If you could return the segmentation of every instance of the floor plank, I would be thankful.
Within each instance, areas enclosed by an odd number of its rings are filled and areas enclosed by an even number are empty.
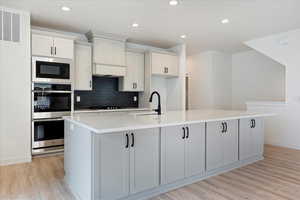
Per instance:
[[[265,145],[265,159],[250,165],[190,185],[166,193],[153,198],[150,200],[240,200],[244,199],[253,200],[296,200],[300,199],[300,151],[292,149]],[[63,160],[63,156],[54,156],[50,157],[44,157],[34,158],[32,163],[13,165],[0,167],[0,200],[71,200],[75,198],[70,192],[64,183]]]

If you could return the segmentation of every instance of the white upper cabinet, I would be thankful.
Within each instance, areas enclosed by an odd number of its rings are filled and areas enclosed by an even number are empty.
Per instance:
[[[74,51],[74,41],[69,39],[60,38],[56,37],[53,38],[54,42],[54,57],[64,58],[73,59]]]
[[[125,59],[125,41],[121,41],[103,38],[101,38],[95,37],[97,38],[93,38],[93,62],[97,64],[104,65],[124,66],[125,67],[126,66]]]
[[[43,56],[52,57],[53,51],[53,37],[41,35],[36,34],[32,34],[32,55],[41,56]]]
[[[82,43],[76,42],[75,45],[75,90],[83,90],[87,91],[92,90],[92,48],[90,44],[88,43]]]
[[[151,62],[152,74],[155,75],[171,76],[175,77],[179,75],[179,63],[178,56],[169,54],[167,54],[152,52],[151,55]]]
[[[144,64],[144,53],[140,53],[128,51],[126,53],[126,65],[127,69],[125,77],[119,80],[119,90],[122,91],[131,91],[140,92],[144,91]]]
[[[75,40],[62,38],[32,33],[32,55],[37,56],[55,57],[60,58],[73,59],[74,49],[74,41]]]

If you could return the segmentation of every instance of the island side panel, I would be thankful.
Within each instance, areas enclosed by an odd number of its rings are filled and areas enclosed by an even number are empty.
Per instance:
[[[65,176],[65,180],[69,187],[72,193],[79,199],[92,199],[92,155],[93,157],[92,150],[93,146],[92,142],[92,138],[93,134],[90,130],[83,128],[69,121],[65,120]]]

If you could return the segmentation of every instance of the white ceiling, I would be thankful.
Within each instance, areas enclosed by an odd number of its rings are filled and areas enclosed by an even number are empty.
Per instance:
[[[0,0],[0,5],[28,10],[32,13],[32,24],[35,25],[75,32],[84,33],[90,30],[128,36],[130,41],[154,45],[161,47],[167,48],[179,43],[186,42],[189,54],[207,50],[217,50],[231,53],[241,51],[247,49],[241,42],[254,38],[298,28],[300,27],[300,0],[181,0],[179,6],[173,7],[168,5],[169,0]],[[63,4],[72,8],[71,12],[63,12],[60,8]],[[140,23],[140,28],[134,29],[130,26],[134,22]],[[223,18],[228,18],[231,22],[225,25],[220,22]],[[187,34],[186,40],[179,39],[181,34]]]

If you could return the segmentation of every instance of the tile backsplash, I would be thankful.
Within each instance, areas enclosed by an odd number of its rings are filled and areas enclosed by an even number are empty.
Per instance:
[[[112,77],[93,77],[93,91],[74,91],[74,104],[75,110],[82,109],[86,109],[92,106],[119,106],[123,108],[138,108],[138,92],[118,92],[118,78]],[[78,99],[81,102],[77,102]]]

